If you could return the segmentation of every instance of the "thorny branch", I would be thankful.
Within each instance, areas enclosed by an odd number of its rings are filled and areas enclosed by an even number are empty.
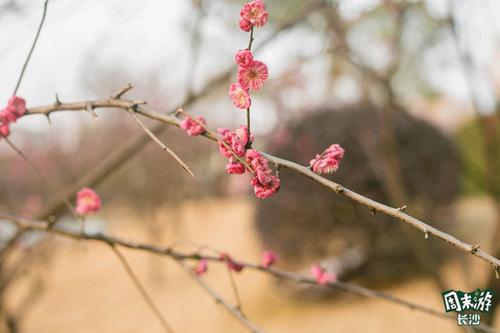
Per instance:
[[[500,267],[500,260],[484,251],[477,245],[469,244],[418,219],[405,213],[404,209],[391,207],[366,197],[351,190],[335,182],[321,176],[315,173],[308,168],[287,160],[264,153],[265,157],[267,158],[278,167],[286,168],[313,180],[336,193],[346,197],[369,208],[374,213],[378,212],[395,218],[423,232],[425,237],[433,236],[448,243],[465,252],[477,257],[490,264],[497,274]],[[109,99],[92,101],[88,102],[62,103],[30,108],[27,112],[28,115],[38,114],[48,116],[53,112],[62,111],[80,111],[85,110],[89,102],[94,108],[118,108],[126,111],[133,105],[137,105],[136,110],[139,114],[162,123],[179,127],[181,121],[174,116],[157,112],[133,101],[109,98]],[[218,142],[219,138],[214,135],[212,131],[208,131],[203,135],[209,139]]]
[[[89,233],[85,232],[81,233],[70,231],[56,225],[49,229],[47,222],[23,218],[0,212],[0,218],[15,224],[21,229],[27,231],[37,231],[46,232],[78,240],[82,239],[96,241],[110,245],[123,247],[169,257],[179,262],[187,260],[199,260],[204,259],[213,262],[218,262],[222,263],[225,261],[219,256],[209,255],[205,255],[199,252],[184,253],[176,250],[172,247],[161,247],[149,244],[135,242],[99,233]],[[363,297],[383,300],[420,312],[428,314],[435,317],[456,321],[456,317],[424,306],[413,303],[380,291],[373,290],[341,281],[337,281],[324,286],[325,288],[336,289],[357,295]],[[316,280],[303,274],[283,270],[274,268],[264,268],[263,266],[253,263],[238,261],[237,262],[246,268],[266,273],[280,279],[300,283],[318,286]],[[222,304],[226,309],[231,308],[230,312],[234,315],[245,318],[240,312],[235,312],[237,308],[224,302]],[[486,332],[496,332],[494,329],[486,325],[480,324],[479,328]],[[211,291],[208,292],[220,303],[220,297],[215,297]],[[203,286],[207,290],[206,285]]]

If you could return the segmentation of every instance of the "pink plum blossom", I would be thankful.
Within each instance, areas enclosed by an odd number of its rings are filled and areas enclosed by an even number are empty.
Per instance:
[[[273,251],[267,250],[262,253],[261,264],[262,267],[267,268],[268,268],[277,262],[278,258],[278,257],[277,253]]]
[[[318,284],[323,286],[336,282],[337,278],[335,273],[330,273],[325,270],[320,264],[315,264],[310,268],[310,272],[312,276],[316,279],[316,281]]]
[[[226,263],[227,267],[230,271],[233,271],[238,273],[242,271],[244,267],[244,265],[240,263],[235,262],[227,253],[222,253],[220,256],[220,260]]]
[[[239,25],[240,29],[246,32],[249,32],[252,28],[253,27],[252,23],[248,20],[244,18],[240,18],[239,23]]]
[[[82,215],[86,215],[100,211],[101,205],[101,200],[97,193],[93,190],[89,188],[82,188],[77,194],[76,202],[76,206],[75,210],[77,214]]]
[[[240,66],[238,70],[238,81],[243,90],[257,90],[261,89],[264,83],[268,78],[268,68],[266,64],[262,62],[257,60],[253,60],[249,66],[244,67]]]
[[[255,0],[245,4],[240,12],[240,17],[248,21],[252,26],[261,27],[265,25],[268,19],[268,13],[265,7],[264,1],[260,0]],[[241,22],[240,25],[241,27]]]
[[[206,120],[201,116],[200,116],[196,118],[197,122],[192,119],[191,117],[187,117],[183,119],[184,120],[180,123],[180,127],[187,132],[188,135],[192,136],[196,136],[201,134],[205,132],[205,128],[200,124],[206,125]]]
[[[196,273],[196,275],[200,276],[206,273],[208,269],[208,261],[205,259],[201,259],[198,263],[197,267],[192,270]]]
[[[26,113],[26,103],[25,101],[22,97],[14,96],[9,99],[7,108],[16,115],[16,119],[22,116]]]
[[[271,175],[267,184],[264,184],[259,181],[257,177],[253,177],[250,182],[254,187],[254,193],[258,199],[265,199],[271,196],[279,191],[280,187],[280,180],[277,176]]]
[[[249,108],[251,104],[251,100],[248,89],[243,88],[240,83],[232,83],[229,88],[229,94],[231,98],[233,103],[237,108],[242,109],[247,109]]]
[[[246,169],[245,165],[230,157],[229,160],[229,162],[227,163],[225,168],[228,173],[231,174],[244,174]]]
[[[4,137],[8,137],[10,135],[10,131],[9,124],[8,122],[2,122],[0,125],[0,136]]]
[[[313,171],[320,174],[324,174],[331,173],[337,171],[337,170],[344,155],[344,150],[339,144],[333,144],[325,150],[321,155],[317,154],[315,158],[310,161],[310,166]]]
[[[243,50],[240,50],[236,53],[235,58],[235,63],[242,67],[248,67],[252,62],[254,60],[253,55],[251,51],[247,49]]]
[[[257,197],[261,199],[267,198],[279,191],[280,186],[280,182],[279,178],[272,174],[272,170],[269,166],[268,160],[263,157],[261,153],[253,149],[249,149],[246,154],[247,159],[247,163],[253,168],[254,174],[250,182],[254,187],[254,192]]]
[[[223,144],[219,141],[219,149],[221,153],[225,156],[229,158],[233,157],[231,150],[240,157],[244,157],[246,152],[246,148],[245,148],[248,143],[253,141],[253,136],[249,135],[247,127],[242,124],[239,128],[234,131],[224,128],[220,128],[217,130],[220,135],[222,135],[222,140],[232,149],[230,150]]]

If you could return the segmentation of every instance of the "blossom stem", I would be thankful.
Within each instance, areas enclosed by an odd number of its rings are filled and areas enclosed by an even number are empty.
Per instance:
[[[251,142],[250,137],[251,133],[250,122],[250,108],[247,108],[246,116],[247,120],[248,140],[245,146],[246,149],[250,149],[251,147]],[[254,28],[253,25],[250,31],[250,37],[248,46],[248,50],[251,51],[252,44],[254,40],[253,33],[254,35]]]
[[[250,149],[252,143],[250,138],[251,136],[251,131],[250,127],[251,123],[250,118],[250,108],[247,108],[246,113],[247,122],[248,138],[247,142],[245,146],[246,149]]]
[[[250,37],[249,41],[248,50],[251,51],[252,44],[254,40],[253,36],[254,32],[254,28],[253,25],[250,31]]]

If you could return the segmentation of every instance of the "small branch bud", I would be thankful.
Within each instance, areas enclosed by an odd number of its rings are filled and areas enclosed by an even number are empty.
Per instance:
[[[469,251],[470,253],[474,253],[478,251],[477,250],[481,247],[478,245],[472,245]]]

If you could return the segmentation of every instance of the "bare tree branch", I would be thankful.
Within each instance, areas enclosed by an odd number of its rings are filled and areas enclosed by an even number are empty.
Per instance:
[[[208,261],[215,262],[224,263],[224,259],[219,256],[209,255],[205,255],[199,252],[184,253],[176,250],[172,247],[161,247],[145,243],[139,243],[99,233],[80,233],[67,230],[61,227],[56,226],[49,229],[46,222],[23,218],[0,212],[0,218],[15,224],[21,229],[27,231],[39,231],[46,232],[78,240],[85,239],[146,252],[169,257],[177,261],[192,260],[199,260],[204,259]],[[436,317],[454,321],[456,321],[456,317],[418,304],[413,303],[389,294],[344,282],[337,281],[322,287],[340,290],[363,297],[384,300],[400,306],[404,307]],[[268,268],[252,263],[240,261],[236,261],[246,268],[263,272],[283,280],[319,286],[314,278],[298,273],[286,271],[274,268]],[[485,332],[496,332],[495,329],[481,323],[478,327]],[[237,308],[232,307],[233,310]]]
[[[414,217],[404,213],[404,209],[391,207],[373,200],[355,192],[337,183],[315,173],[308,168],[291,161],[283,159],[264,153],[265,156],[278,167],[283,167],[309,178],[313,180],[336,193],[346,197],[369,208],[373,212],[379,212],[397,219],[423,232],[426,240],[429,235],[446,242],[465,252],[477,257],[490,264],[495,272],[499,270],[500,264],[500,260],[484,251],[477,245],[469,244],[422,221]],[[90,102],[78,102],[74,103],[62,103],[30,108],[26,114],[37,114],[48,115],[53,112],[66,110],[67,111],[78,111],[85,110],[85,105]],[[136,111],[145,116],[165,124],[180,127],[180,121],[175,116],[163,114],[152,110],[142,105],[138,105]],[[101,100],[91,101],[95,108],[120,108],[126,111],[134,104],[134,101],[110,99],[106,100]],[[219,142],[220,139],[211,131],[207,131],[203,136],[214,141]]]

